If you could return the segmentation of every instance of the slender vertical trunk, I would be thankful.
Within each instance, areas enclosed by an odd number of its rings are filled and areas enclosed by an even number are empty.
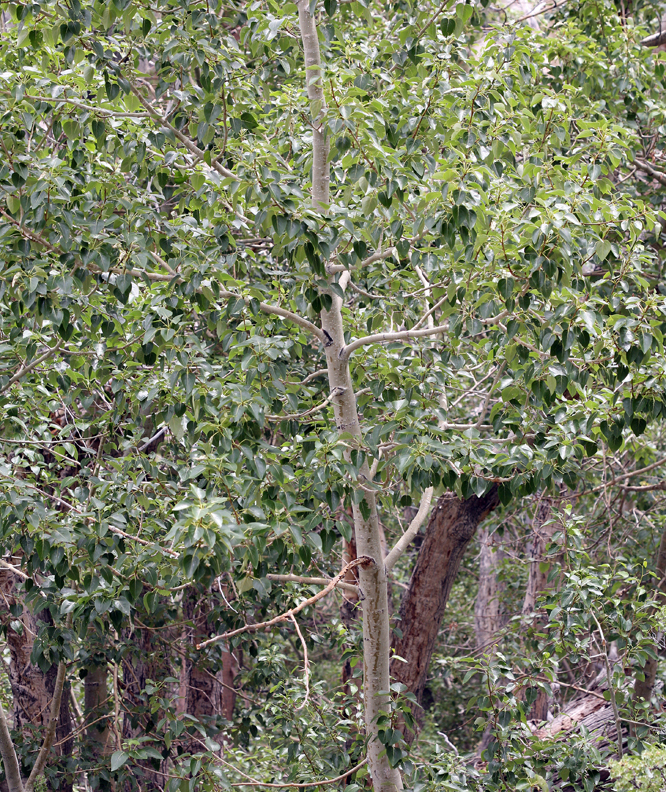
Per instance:
[[[638,704],[643,700],[650,703],[656,678],[658,661],[653,658],[648,658],[644,668],[637,671],[643,676],[643,680],[637,675],[635,681],[633,695],[633,703]],[[657,599],[660,605],[664,605],[666,601],[666,530],[662,534],[656,561],[657,591]],[[657,644],[654,649],[657,654],[659,649]]]
[[[387,582],[375,494],[359,488],[359,502],[352,505],[357,553],[371,557],[376,562],[359,568],[359,581],[362,594],[364,665],[364,702],[366,731],[368,738],[368,763],[376,792],[394,792],[403,788],[400,772],[390,766],[384,747],[378,739],[378,719],[388,708],[390,635],[387,594]],[[322,70],[317,29],[309,10],[309,0],[298,0],[299,23],[305,58],[307,90],[311,105],[313,133],[312,199],[315,207],[325,213],[329,202],[329,187],[328,142],[323,120],[325,105]],[[342,299],[331,291],[332,304],[329,311],[321,311],[321,326],[326,338],[326,354],[330,392],[336,396],[333,401],[336,424],[339,431],[360,439],[362,435],[348,362],[344,352],[345,343],[342,315]],[[367,482],[371,478],[368,464],[364,462],[359,475]]]
[[[551,500],[541,496],[533,520],[533,534],[529,549],[530,567],[523,606],[523,614],[528,615],[535,612],[537,597],[548,588],[548,577],[551,565],[545,566],[544,560],[547,547],[556,529],[555,522],[549,520],[551,512]],[[528,719],[537,723],[545,722],[547,718],[549,701],[545,690],[539,689],[537,697],[530,710]],[[535,622],[545,629],[546,626],[542,618],[536,617]]]
[[[490,535],[487,528],[481,532],[480,539],[479,570],[479,585],[475,604],[474,619],[477,650],[481,651],[488,650],[501,626],[503,619],[501,596],[503,587],[498,578],[498,569],[505,556],[504,551],[495,545],[497,534]]]
[[[533,533],[528,552],[530,560],[530,568],[522,612],[526,615],[534,612],[538,595],[547,589],[549,568],[542,569],[546,549],[555,531],[556,524],[548,520],[551,510],[551,501],[547,498],[542,498],[538,504],[532,525]]]

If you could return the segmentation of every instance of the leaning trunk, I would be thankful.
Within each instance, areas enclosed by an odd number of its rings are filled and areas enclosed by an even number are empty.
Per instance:
[[[403,597],[400,612],[401,637],[394,641],[395,654],[402,660],[393,660],[391,667],[392,676],[407,687],[421,703],[431,658],[447,602],[464,553],[479,524],[498,504],[497,486],[493,487],[487,494],[480,498],[474,496],[464,502],[453,495],[442,495],[431,515],[408,588]]]
[[[21,614],[7,630],[7,643],[10,653],[9,678],[13,701],[12,717],[14,730],[27,742],[33,733],[37,735],[37,740],[41,743],[50,719],[51,702],[56,688],[57,666],[52,666],[44,673],[40,667],[32,662],[32,657],[35,638],[45,623],[53,624],[48,609],[34,614],[24,606],[21,592],[17,588],[17,579],[12,572],[3,569],[0,573],[0,589],[5,603],[23,608]],[[69,706],[70,696],[69,682],[65,682],[65,689],[61,699],[55,737],[55,752],[61,758],[57,781],[46,778],[46,789],[57,789],[61,792],[71,792],[73,774],[77,768],[65,768],[65,761],[72,758],[73,732]]]

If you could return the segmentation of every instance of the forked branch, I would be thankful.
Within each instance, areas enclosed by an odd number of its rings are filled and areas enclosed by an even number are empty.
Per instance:
[[[369,566],[375,564],[375,560],[368,556],[360,556],[347,564],[328,584],[325,588],[312,597],[304,601],[297,606],[284,613],[279,615],[268,621],[241,627],[213,637],[196,645],[197,650],[201,648],[246,632],[253,632],[274,626],[279,623],[288,620],[301,611],[329,594],[340,582],[348,571],[358,566]]]

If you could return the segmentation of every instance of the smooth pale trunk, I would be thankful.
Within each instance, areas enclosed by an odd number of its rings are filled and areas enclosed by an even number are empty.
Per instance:
[[[383,746],[378,739],[377,717],[388,709],[390,635],[387,594],[387,581],[375,495],[362,490],[369,515],[365,519],[358,504],[352,505],[357,554],[372,557],[376,563],[359,568],[359,581],[362,595],[364,657],[364,701],[366,732],[369,737],[368,762],[375,792],[395,792],[403,787],[399,770],[391,768]],[[314,207],[325,213],[328,207],[330,175],[328,161],[329,148],[323,116],[325,103],[320,53],[316,25],[310,13],[308,0],[298,0],[299,21],[306,69],[306,80],[313,125],[312,199]],[[321,313],[321,325],[326,337],[325,347],[330,392],[336,394],[333,401],[337,429],[360,439],[362,435],[348,363],[342,352],[345,346],[342,316],[342,300],[331,292],[332,304],[330,310]],[[365,462],[360,474],[370,481],[369,466]]]

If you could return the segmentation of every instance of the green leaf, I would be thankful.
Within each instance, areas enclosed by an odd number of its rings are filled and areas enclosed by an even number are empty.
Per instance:
[[[110,768],[112,772],[115,772],[125,765],[129,758],[129,754],[121,750],[117,750],[111,755],[110,764]]]

